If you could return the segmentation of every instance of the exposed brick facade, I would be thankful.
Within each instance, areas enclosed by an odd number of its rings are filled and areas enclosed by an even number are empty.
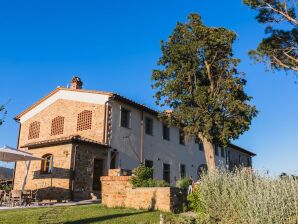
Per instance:
[[[54,159],[54,168],[52,174],[41,174],[41,161],[32,161],[30,167],[25,188],[32,190],[39,189],[39,195],[41,199],[48,200],[64,200],[70,198],[70,175],[72,152],[72,144],[64,144],[66,145],[61,145],[34,149],[30,149],[30,153],[32,153],[36,156],[41,157],[45,154],[52,154]],[[14,189],[21,189],[26,171],[26,167],[25,162],[17,162],[16,167],[14,183]],[[59,197],[55,197],[55,195],[59,195]]]
[[[101,177],[102,187],[102,202],[104,206],[111,207],[118,207],[120,206],[138,209],[156,209],[167,212],[173,211],[180,210],[183,199],[183,195],[180,189],[169,187],[163,187],[141,188],[133,188],[130,182],[131,176],[105,176]],[[112,175],[119,172],[108,172]]]
[[[60,99],[55,102],[46,108],[36,115],[22,123],[22,126],[20,134],[20,147],[28,143],[52,139],[74,135],[79,135],[99,142],[103,142],[104,111],[104,105],[91,104],[82,102],[66,100],[62,100]],[[80,131],[77,130],[77,124],[78,114],[86,110],[92,111],[92,122],[91,129]],[[57,135],[51,135],[51,128],[52,120],[59,116],[64,117],[64,123],[63,134]],[[40,130],[39,137],[32,139],[28,139],[29,131],[29,127],[31,123],[36,122],[34,121],[40,122]]]
[[[41,161],[32,161],[30,167],[25,188],[30,190],[39,189],[38,194],[40,199],[47,200],[57,200],[82,199],[89,199],[91,191],[98,195],[100,189],[93,189],[93,171],[94,159],[103,159],[103,174],[106,175],[106,169],[107,149],[98,144],[74,142],[62,143],[58,142],[54,144],[27,148],[22,149],[27,150],[34,155],[40,157],[46,154],[53,154],[53,171],[49,174],[41,174]],[[59,99],[55,102],[34,116],[22,123],[20,133],[20,138],[19,145],[21,147],[27,144],[57,139],[74,135],[78,135],[96,142],[103,142],[104,112],[104,105],[92,104],[82,102]],[[89,111],[92,116],[91,128],[86,130],[77,130],[77,124],[78,114],[84,111]],[[14,181],[14,189],[21,189],[23,182],[26,170],[25,162],[17,162]],[[38,122],[40,126],[38,137],[28,139],[30,125],[34,122]],[[63,131],[56,131],[53,135],[52,120],[58,117],[63,117],[63,121],[59,125],[63,124]],[[73,159],[76,154],[76,160]],[[75,165],[75,172],[73,170]]]

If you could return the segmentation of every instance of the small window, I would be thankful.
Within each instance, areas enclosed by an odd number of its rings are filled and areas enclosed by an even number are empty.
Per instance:
[[[110,161],[110,169],[116,169],[117,160],[118,152],[115,151],[111,151],[110,158],[111,156]]]
[[[231,156],[230,151],[227,151],[226,159],[226,163],[229,164],[231,160]]]
[[[51,129],[51,136],[54,135],[58,135],[63,134],[64,126],[64,117],[59,116],[57,117],[52,120]]]
[[[223,147],[221,147],[221,157],[223,157],[224,159],[225,155],[225,151]]]
[[[195,139],[195,143],[198,144],[198,147],[200,151],[204,151],[204,147],[202,142],[197,136]]]
[[[163,180],[167,182],[168,183],[170,183],[170,165],[168,164],[163,164]]]
[[[153,161],[151,160],[145,160],[145,165],[146,167],[153,168]]]
[[[251,158],[249,157],[247,157],[247,167],[251,167],[252,166],[251,162]]]
[[[185,145],[185,138],[184,131],[183,130],[179,130],[179,142],[181,145]]]
[[[92,111],[86,110],[82,111],[82,112],[78,114],[77,123],[77,131],[81,131],[91,129],[92,125]]]
[[[181,179],[185,177],[186,177],[186,169],[184,164],[180,164],[180,175]]]
[[[40,122],[35,121],[31,123],[29,127],[29,129],[28,140],[33,139],[39,138],[40,130]]]
[[[239,159],[239,165],[241,165],[242,161],[241,155],[237,156],[239,157],[238,161]]]
[[[153,135],[153,119],[146,117],[145,120],[145,133],[148,135]]]
[[[153,169],[153,161],[149,160],[145,160],[145,166],[149,168]],[[153,179],[153,171],[152,174],[151,178]]]
[[[219,154],[219,149],[218,145],[215,145],[215,155],[218,156]]]
[[[121,127],[130,128],[131,126],[131,111],[126,109],[122,107],[121,108]]]
[[[163,124],[163,138],[164,140],[168,140],[169,142],[170,138],[170,131],[169,127],[165,124]]]
[[[41,163],[41,173],[45,174],[49,174],[52,173],[53,165],[53,155],[51,154],[47,154],[41,157],[43,158],[43,159]]]

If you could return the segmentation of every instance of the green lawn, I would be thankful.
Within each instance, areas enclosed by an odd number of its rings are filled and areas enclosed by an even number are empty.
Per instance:
[[[0,223],[11,224],[33,224],[37,223],[42,224],[56,224],[60,223],[67,224],[84,224],[91,223],[114,224],[128,223],[131,224],[155,224],[159,223],[159,217],[160,213],[157,211],[143,211],[128,209],[109,209],[97,204],[93,204],[91,205],[69,206],[59,207],[37,208],[15,209],[17,210],[0,211]]]

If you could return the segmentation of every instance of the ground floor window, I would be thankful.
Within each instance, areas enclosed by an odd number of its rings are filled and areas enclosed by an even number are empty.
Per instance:
[[[41,157],[43,158],[43,159],[41,163],[41,173],[45,174],[49,174],[52,173],[53,165],[53,155],[51,154],[47,154]]]
[[[168,183],[170,183],[170,164],[163,164],[163,180],[167,182]]]
[[[118,153],[115,151],[111,151],[110,157],[111,155],[110,162],[110,169],[116,169],[117,155]]]
[[[145,160],[145,165],[146,167],[153,168],[153,161],[151,160]]]
[[[186,177],[186,169],[184,164],[180,164],[180,177],[182,178]]]

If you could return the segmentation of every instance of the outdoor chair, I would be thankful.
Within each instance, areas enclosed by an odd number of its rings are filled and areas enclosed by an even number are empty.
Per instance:
[[[39,202],[38,195],[38,189],[31,191],[31,203],[38,203]]]
[[[0,206],[2,206],[4,199],[5,195],[5,191],[4,190],[0,190]]]
[[[20,190],[12,190],[10,191],[9,202],[10,206],[15,207],[13,206],[22,205],[22,191]]]

